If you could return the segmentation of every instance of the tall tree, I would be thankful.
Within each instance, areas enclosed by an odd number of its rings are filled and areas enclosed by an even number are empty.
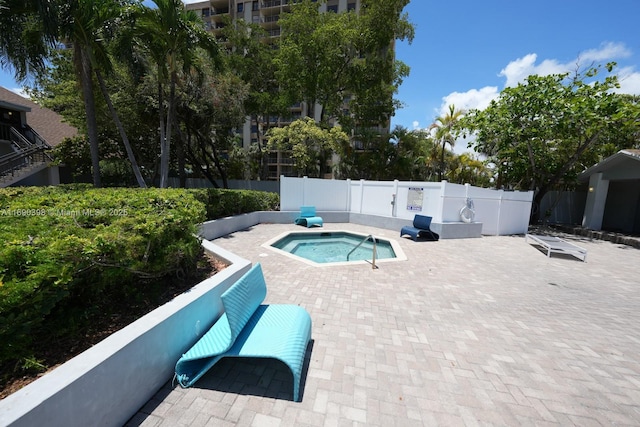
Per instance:
[[[435,138],[441,143],[441,157],[439,174],[438,179],[440,181],[444,178],[445,168],[445,151],[447,143],[453,149],[456,138],[456,127],[458,123],[463,115],[463,111],[455,109],[455,105],[452,104],[445,115],[437,117],[434,122],[430,127],[431,129],[435,129]]]
[[[95,102],[92,84],[94,62],[102,53],[97,34],[110,16],[100,14],[108,8],[102,7],[102,2],[87,0],[77,0],[70,2],[50,2],[30,1],[23,4],[10,4],[16,8],[1,8],[0,22],[9,24],[13,21],[16,25],[11,25],[3,28],[12,28],[12,31],[3,31],[2,34],[16,32],[14,35],[2,36],[2,46],[0,52],[15,67],[17,76],[25,77],[32,65],[38,69],[42,67],[55,43],[62,42],[73,44],[74,61],[84,100],[88,134],[91,152],[93,181],[95,186],[100,187],[100,177],[97,128],[95,118]],[[8,42],[23,43],[25,47],[21,49],[14,46],[6,46]],[[41,31],[39,35],[34,29]]]
[[[381,98],[372,96],[381,93],[390,100],[394,89],[387,89],[396,82],[396,71],[407,71],[402,67],[398,67],[391,53],[391,48],[395,40],[413,39],[413,28],[402,11],[408,0],[363,0],[360,15],[354,12],[338,13],[320,13],[316,2],[304,0],[292,6],[291,12],[283,15],[280,20],[282,34],[276,60],[278,67],[277,76],[292,102],[305,102],[308,107],[308,115],[325,123],[334,118],[347,119],[348,115],[343,114],[343,104],[351,95],[360,96],[359,103],[369,100],[371,105],[381,102]],[[387,101],[386,119],[390,117],[393,111]],[[321,107],[320,113],[314,110],[317,104]],[[373,91],[367,94],[367,88]]]
[[[177,107],[177,113],[184,130],[179,132],[189,161],[211,182],[214,187],[219,187],[215,179],[220,177],[224,188],[228,188],[228,173],[231,159],[223,154],[234,151],[234,137],[233,130],[241,126],[246,117],[244,102],[247,97],[247,85],[232,73],[215,73],[213,69],[205,66],[202,73],[193,72],[185,76],[182,91],[181,101]]]
[[[437,147],[428,131],[419,129],[410,131],[404,127],[396,126],[390,134],[392,143],[394,144],[397,154],[395,156],[396,160],[389,174],[389,179],[414,180],[430,181],[435,179],[434,173],[438,170],[437,159]],[[434,165],[432,160],[434,153],[436,156],[436,162]]]
[[[517,86],[504,89],[497,100],[492,101],[484,111],[472,110],[462,121],[461,126],[476,133],[475,150],[489,157],[497,165],[498,187],[535,191],[534,206],[538,206],[546,193],[563,185],[575,185],[577,175],[587,167],[596,163],[605,154],[610,154],[612,150],[638,146],[639,107],[633,99],[612,92],[618,85],[615,75],[608,75],[604,79],[597,77],[601,67],[595,67],[571,77],[567,74],[542,76],[532,75]],[[616,64],[606,64],[607,72],[611,72]],[[539,212],[535,209],[532,221],[537,221]]]
[[[14,67],[17,77],[24,78],[31,72],[38,74],[44,73],[47,60],[60,43],[72,46],[74,63],[84,103],[87,136],[89,140],[91,156],[93,182],[98,188],[101,184],[98,133],[96,117],[96,104],[93,85],[94,71],[101,82],[101,69],[109,72],[111,65],[105,42],[105,33],[121,15],[125,1],[111,0],[104,1],[94,0],[76,0],[68,2],[56,1],[35,1],[19,2],[9,0],[0,9],[0,22],[13,31],[3,31],[0,40],[0,53],[3,65],[10,65]],[[115,112],[111,105],[111,112],[120,132],[139,184],[145,186],[123,129]],[[105,86],[100,85],[107,104],[112,104]]]
[[[61,1],[50,0],[2,0],[0,4],[0,30],[0,66],[5,69],[12,70],[18,80],[25,80],[30,74],[46,72],[46,60],[57,40]]]
[[[144,95],[139,92],[130,71],[114,60],[112,72],[105,74],[104,79],[107,95],[113,105],[113,110],[110,114],[109,108],[100,95],[96,93],[96,118],[100,143],[100,151],[110,155],[106,158],[101,159],[101,180],[104,185],[110,178],[104,168],[105,162],[114,162],[123,158],[124,166],[132,172],[131,177],[135,179],[139,186],[146,185],[140,173],[136,176],[134,165],[137,159],[133,157],[134,152],[141,164],[148,170],[152,170],[155,152],[150,156],[149,136],[154,134],[157,126],[154,114],[152,123],[146,113],[147,103],[139,101]],[[78,95],[78,86],[72,58],[72,52],[62,48],[49,59],[48,73],[38,77],[29,91],[30,97],[43,106],[52,109],[62,115],[66,121],[79,129],[84,135],[86,123],[83,100]],[[76,159],[58,157],[67,165],[76,164],[72,169],[80,176],[91,175],[91,161],[86,137],[73,140],[74,150],[83,150],[77,144],[85,143],[88,165],[80,167]],[[121,121],[122,131],[114,127],[115,114]],[[131,139],[129,154],[125,144],[120,143],[123,138],[126,143]],[[55,154],[72,154],[69,150],[64,149]],[[128,180],[125,185],[134,184]]]
[[[404,63],[396,59],[393,53],[393,46],[397,40],[405,40],[411,43],[414,36],[414,29],[403,9],[410,2],[406,0],[363,0],[358,18],[358,29],[359,35],[356,46],[359,56],[350,71],[349,91],[352,96],[347,110],[339,110],[339,122],[347,129],[354,129],[357,134],[364,129],[386,124],[401,105],[394,97],[404,78],[409,75],[409,67]]]
[[[449,170],[448,178],[450,182],[454,183],[463,184],[467,183],[479,187],[487,187],[491,186],[492,175],[491,171],[487,166],[486,161],[479,160],[474,154],[464,153],[463,154],[454,156],[451,162],[451,166]]]
[[[232,23],[228,21],[222,31],[224,36],[228,42],[229,49],[227,58],[230,69],[248,85],[249,93],[244,99],[244,107],[247,116],[251,117],[251,121],[256,124],[257,147],[249,147],[249,150],[257,154],[259,164],[257,169],[258,175],[261,179],[268,179],[267,159],[268,153],[264,144],[265,140],[264,136],[271,126],[277,126],[277,119],[288,116],[291,105],[286,98],[282,89],[275,77],[276,69],[273,46],[269,43],[265,43],[266,34],[264,29],[257,24],[245,22],[243,19]]]
[[[200,48],[206,51],[213,60],[219,60],[217,43],[212,35],[206,31],[200,19],[194,11],[186,10],[183,3],[179,0],[154,0],[155,8],[140,7],[138,19],[136,23],[134,32],[138,47],[150,57],[157,72],[158,84],[158,100],[160,139],[160,187],[167,187],[169,174],[171,145],[171,141],[176,114],[176,87],[180,70],[187,71],[197,66],[197,49]]]
[[[348,135],[337,126],[327,130],[317,125],[313,119],[307,117],[293,122],[289,125],[281,128],[271,128],[267,135],[271,146],[280,150],[290,150],[299,176],[321,177],[327,160],[327,152],[337,151],[338,147],[348,141]]]

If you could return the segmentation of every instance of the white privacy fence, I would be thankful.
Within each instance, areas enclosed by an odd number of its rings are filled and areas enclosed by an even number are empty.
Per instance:
[[[482,222],[482,234],[489,235],[521,234],[527,232],[533,197],[533,192],[515,192],[474,187],[469,185],[452,184],[445,181],[440,182],[372,181],[332,180],[282,177],[280,181],[281,211],[295,211],[304,205],[314,205],[318,211],[340,211],[412,220],[415,214],[430,215],[435,223],[461,222],[461,209],[467,205],[467,198],[472,201],[475,213],[474,222]]]

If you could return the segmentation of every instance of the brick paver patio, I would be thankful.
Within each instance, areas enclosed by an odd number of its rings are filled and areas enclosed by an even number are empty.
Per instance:
[[[366,265],[315,268],[268,250],[260,245],[285,230],[299,230],[293,225],[264,224],[213,241],[220,246],[263,266],[268,288],[267,303],[295,303],[307,308],[313,320],[313,340],[304,379],[301,404],[292,401],[292,375],[277,360],[222,360],[191,389],[173,388],[169,382],[128,424],[132,426],[422,426],[509,426],[530,425],[579,426],[640,425],[640,250],[607,242],[565,237],[588,250],[587,262],[557,255],[548,258],[519,235],[418,243],[398,237],[396,232],[351,224],[325,224],[325,229],[346,229],[398,240],[409,260],[382,264],[377,271]]]

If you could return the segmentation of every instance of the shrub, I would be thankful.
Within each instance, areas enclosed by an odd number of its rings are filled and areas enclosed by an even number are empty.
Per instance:
[[[143,189],[113,188],[95,189],[86,183],[53,187],[21,187],[0,189],[0,281],[0,373],[4,378],[31,369],[45,369],[40,360],[43,351],[51,342],[67,342],[72,346],[97,316],[119,313],[123,307],[150,300],[162,292],[167,278],[186,275],[194,270],[202,252],[199,239],[195,236],[198,224],[206,220],[255,211],[276,209],[279,202],[278,194],[244,190],[198,189]]]
[[[33,360],[33,347],[40,340],[54,339],[82,328],[92,314],[121,303],[122,299],[143,299],[150,286],[167,276],[181,274],[194,268],[201,253],[200,241],[195,236],[197,225],[205,219],[205,206],[188,191],[169,189],[94,189],[88,186],[9,188],[0,190],[0,240],[5,243],[0,250],[0,343],[0,366]]]
[[[206,219],[211,220],[251,212],[277,210],[279,203],[279,195],[276,193],[265,192],[252,190],[235,190],[225,189],[209,188],[207,189],[197,189],[191,190],[195,195],[195,197],[206,205]]]

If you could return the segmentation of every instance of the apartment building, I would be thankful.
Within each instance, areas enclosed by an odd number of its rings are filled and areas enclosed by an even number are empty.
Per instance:
[[[226,17],[233,21],[239,19],[260,25],[265,31],[269,39],[275,40],[282,34],[278,22],[281,15],[290,10],[291,4],[297,0],[209,0],[195,3],[185,4],[186,9],[194,11],[200,15],[207,29],[215,34],[220,35]],[[296,176],[292,160],[286,152],[274,151],[269,154],[267,161],[268,179],[278,180],[280,176]],[[324,2],[319,2],[319,11],[324,12],[332,11],[338,13],[355,10],[358,14],[361,6],[361,0],[328,0]],[[247,148],[252,144],[258,143],[260,138],[264,137],[263,133],[258,130],[262,128],[262,123],[257,123],[254,119],[248,118],[242,130],[243,147]],[[284,126],[299,118],[306,116],[308,108],[303,103],[291,106],[289,117],[270,118],[270,125]],[[332,174],[326,173],[325,177],[330,178]],[[314,117],[317,121],[320,117]],[[388,131],[388,123],[385,127]]]

